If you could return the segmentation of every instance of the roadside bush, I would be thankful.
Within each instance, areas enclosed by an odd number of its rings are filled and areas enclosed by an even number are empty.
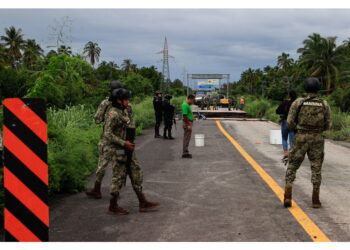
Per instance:
[[[268,111],[271,111],[271,104],[268,100],[264,99],[257,99],[252,101],[246,102],[246,104],[244,110],[252,117],[261,118],[266,117],[264,116],[268,114]]]
[[[328,138],[335,140],[342,140],[349,141],[350,143],[350,114],[348,113],[344,113],[338,108],[332,108],[332,127],[330,131],[326,131],[325,134]]]
[[[252,96],[247,96],[246,99],[245,111],[247,112],[250,117],[261,118],[265,118],[271,121],[278,123],[279,119],[279,115],[276,114],[275,111],[277,108],[277,104],[275,104],[271,101],[266,99],[256,99]],[[331,130],[325,132],[325,136],[330,139],[344,141],[350,141],[350,114],[341,111],[341,109],[336,107],[332,107],[332,126]],[[335,103],[330,102],[331,105]]]
[[[94,109],[87,109],[83,104],[58,110],[48,109],[49,139],[48,150],[49,178],[50,182],[49,189],[49,194],[65,192],[71,193],[83,190],[86,178],[96,167],[98,156],[97,146],[101,130],[100,126],[94,125],[93,118]]]
[[[153,125],[155,121],[154,114],[153,105],[152,101],[154,100],[150,97],[148,98],[147,98],[143,101],[137,104],[133,105],[132,104],[135,122],[137,127],[136,128],[137,135],[138,135],[142,134],[143,129],[147,128]]]

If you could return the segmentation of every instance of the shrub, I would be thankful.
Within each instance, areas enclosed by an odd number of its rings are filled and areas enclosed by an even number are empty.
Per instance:
[[[101,130],[100,126],[95,125],[93,121],[93,116],[94,110],[87,109],[84,105],[80,105],[58,110],[48,109],[49,138],[48,151],[49,175],[50,182],[49,187],[49,194],[64,192],[77,192],[82,190],[85,185],[85,179],[96,167],[98,156],[97,146]]]

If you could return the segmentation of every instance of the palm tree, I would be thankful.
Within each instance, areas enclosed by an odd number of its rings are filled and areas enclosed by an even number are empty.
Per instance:
[[[338,81],[339,71],[339,67],[346,57],[342,51],[341,46],[337,47],[335,42],[337,37],[330,37],[324,38],[315,33],[307,37],[309,38],[303,41],[304,47],[297,50],[297,52],[301,54],[300,59],[300,64],[306,67],[309,72],[311,72],[311,76],[318,77],[325,83],[327,90],[333,89],[337,85]]]
[[[241,77],[241,81],[248,86],[249,93],[252,94],[254,93],[253,85],[256,84],[259,79],[257,78],[259,78],[257,73],[261,73],[259,72],[261,71],[257,72],[249,67],[248,69],[243,72],[242,71]]]
[[[25,43],[25,46],[23,56],[23,61],[25,65],[29,68],[33,68],[37,63],[39,59],[43,56],[43,49],[39,46],[41,45],[37,44],[35,40],[28,39]]]
[[[71,47],[63,45],[61,45],[57,50],[58,54],[64,54],[70,56],[72,55],[72,52]]]
[[[294,61],[290,56],[289,54],[283,52],[279,57],[278,55],[277,62],[277,67],[278,67],[283,71],[284,75],[284,77],[286,80],[288,88],[289,89],[291,88],[290,83],[290,76],[289,74],[293,65]]]
[[[21,29],[15,30],[17,29],[13,26],[9,27],[11,28],[5,28],[5,36],[1,36],[1,40],[4,41],[4,45],[7,49],[8,56],[12,67],[16,67],[16,65],[21,58],[22,56],[21,51],[24,47],[24,43],[23,36],[21,33],[22,31]]]
[[[8,60],[7,56],[7,52],[5,46],[2,44],[0,44],[0,65],[4,65],[3,66],[7,65]]]
[[[85,45],[83,53],[85,54],[86,53],[90,60],[90,62],[94,67],[95,62],[98,62],[100,56],[101,50],[97,43],[94,43],[90,41]]]
[[[117,69],[120,67],[113,61],[110,61],[110,63],[109,61],[107,65],[112,68]]]
[[[133,67],[132,64],[133,66],[131,59],[124,59],[122,64],[121,67],[122,65],[122,70],[123,70],[128,73],[131,72],[132,72]]]
[[[287,72],[293,64],[293,59],[289,57],[291,56],[288,54],[283,52],[279,57],[278,55],[277,62],[277,66],[284,71]]]

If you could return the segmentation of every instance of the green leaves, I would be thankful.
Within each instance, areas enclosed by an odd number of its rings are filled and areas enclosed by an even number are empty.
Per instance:
[[[26,97],[35,97],[46,98],[49,105],[59,107],[61,108],[67,105],[75,105],[82,99],[84,91],[84,82],[82,76],[83,73],[91,67],[88,63],[78,58],[65,55],[59,55],[50,57],[48,63],[36,81],[33,88],[29,92]]]

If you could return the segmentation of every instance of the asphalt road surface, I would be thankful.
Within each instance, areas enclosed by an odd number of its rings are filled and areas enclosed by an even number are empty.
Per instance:
[[[137,155],[142,164],[144,175],[144,192],[149,200],[161,202],[161,206],[155,211],[144,213],[138,212],[138,203],[129,181],[122,190],[119,205],[130,211],[129,215],[110,215],[106,213],[109,202],[108,188],[111,176],[110,168],[104,179],[102,187],[103,198],[99,200],[90,199],[83,193],[55,198],[50,205],[50,241],[107,241],[118,242],[141,241],[190,241],[275,242],[313,241],[310,236],[288,210],[284,208],[280,200],[260,176],[222,133],[213,119],[195,122],[193,134],[205,134],[205,147],[194,147],[194,135],[190,145],[190,151],[193,155],[193,159],[181,159],[183,132],[179,123],[178,130],[174,130],[175,140],[153,139],[153,129],[146,130],[145,134],[137,138]],[[310,167],[307,159],[298,171],[294,189],[293,198],[310,218],[331,241],[350,241],[349,193],[350,189],[350,149],[347,144],[342,145],[327,141],[321,193],[322,209],[311,209],[311,196]],[[284,176],[286,167],[281,163],[282,150],[280,145],[269,145],[269,130],[278,129],[278,125],[268,122],[221,120],[222,125],[227,131],[281,187],[284,187]],[[93,178],[89,184],[91,188]]]

